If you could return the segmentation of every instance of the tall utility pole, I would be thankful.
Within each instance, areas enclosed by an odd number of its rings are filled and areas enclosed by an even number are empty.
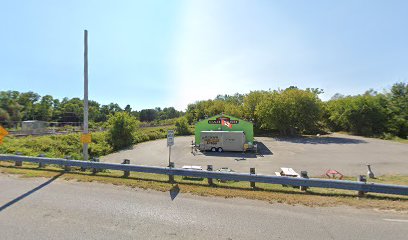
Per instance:
[[[88,34],[87,30],[84,30],[84,120],[84,124],[83,135],[88,134]],[[88,143],[83,143],[83,156],[85,161],[89,160],[88,159]]]

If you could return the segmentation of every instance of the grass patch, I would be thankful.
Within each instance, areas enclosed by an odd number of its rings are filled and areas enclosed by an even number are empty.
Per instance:
[[[175,179],[182,193],[188,193],[201,196],[214,196],[228,198],[234,198],[236,197],[266,201],[273,203],[283,203],[293,205],[301,205],[313,207],[325,207],[343,205],[351,206],[359,208],[365,208],[385,210],[408,211],[408,197],[382,194],[368,193],[364,198],[357,198],[355,191],[328,189],[311,188],[306,193],[294,188],[277,185],[257,183],[257,189],[251,189],[248,182],[232,182],[222,183],[214,180],[215,186],[211,187],[207,185],[207,179],[185,179],[181,177],[175,176]],[[159,191],[169,191],[174,185],[168,182],[168,177],[164,175],[131,172],[129,178],[122,178],[123,172],[119,171],[108,171],[100,172],[94,175],[89,171],[82,172],[77,168],[72,168],[71,172],[64,173],[60,178],[67,180],[75,180],[81,182],[94,182],[132,187],[137,188],[158,190]],[[14,164],[10,162],[2,162],[0,165],[0,172],[11,174],[17,174],[23,177],[42,177],[51,178],[63,172],[61,168],[54,166],[48,166],[43,169],[39,169],[36,164],[24,163],[23,167],[14,167]],[[373,181],[379,183],[402,184],[408,185],[408,176],[383,176]]]
[[[408,144],[408,139],[398,138],[400,137],[396,137],[390,140],[402,143]]]
[[[33,136],[20,137],[8,136],[3,139],[4,143],[0,145],[0,154],[15,154],[16,152],[20,152],[26,156],[37,156],[40,154],[46,153],[46,157],[55,158],[63,158],[66,156],[70,156],[74,159],[83,160],[82,150],[82,146],[80,142],[80,133],[71,133],[73,134],[57,135]],[[176,129],[175,125],[169,126],[161,126],[144,128],[140,128],[135,131],[135,138],[133,144],[135,144],[167,137],[167,131],[171,129]],[[104,156],[113,152],[112,147],[108,144],[107,137],[107,132],[94,132],[92,135],[92,143],[89,144],[89,153],[90,157],[97,157]]]
[[[388,134],[386,134],[375,136],[368,136],[358,135],[348,132],[343,131],[339,131],[335,133],[342,134],[352,136],[359,136],[369,138],[381,139],[384,140],[391,141],[408,144],[408,139],[400,138],[400,137]]]

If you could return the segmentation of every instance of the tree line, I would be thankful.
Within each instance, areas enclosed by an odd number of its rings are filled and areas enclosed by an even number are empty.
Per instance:
[[[83,100],[79,98],[63,98],[62,100],[56,99],[49,95],[41,96],[35,92],[0,91],[0,123],[7,126],[12,127],[15,122],[30,120],[38,120],[52,122],[83,122],[83,111],[84,107]],[[130,105],[126,105],[123,109],[116,103],[111,103],[106,105],[102,105],[95,101],[89,100],[89,122],[104,122],[108,120],[109,116],[119,112],[126,112],[143,122],[148,122],[158,120],[163,120],[176,118],[182,116],[183,112],[177,110],[173,107],[149,109],[143,109],[140,111],[133,111]]]
[[[222,113],[242,118],[253,122],[256,130],[269,131],[279,131],[282,135],[308,134],[332,131],[345,131],[360,135],[370,136],[389,137],[397,136],[406,139],[408,132],[408,83],[395,83],[390,89],[381,93],[371,90],[366,91],[365,93],[353,96],[347,96],[340,94],[336,94],[328,101],[322,101],[319,97],[323,90],[315,88],[300,89],[296,87],[290,87],[286,89],[263,91],[253,91],[247,94],[219,95],[214,99],[196,102],[188,105],[185,117],[190,124],[214,115]]]
[[[294,86],[284,89],[262,91],[253,91],[247,94],[219,95],[214,99],[199,101],[188,105],[185,113],[170,107],[166,108],[144,109],[140,111],[135,111],[128,105],[123,109],[117,104],[101,105],[95,101],[89,101],[89,121],[94,122],[106,122],[109,117],[119,112],[123,112],[143,122],[147,122],[184,117],[177,120],[177,127],[180,132],[188,133],[188,126],[200,120],[222,113],[232,115],[253,122],[256,131],[279,131],[282,135],[305,134],[313,134],[331,131],[345,131],[360,135],[385,137],[386,138],[396,136],[406,139],[408,134],[408,83],[396,83],[389,89],[381,93],[371,90],[361,94],[352,96],[347,96],[337,93],[328,101],[322,101],[319,97],[323,90],[316,88],[300,89]],[[27,120],[36,120],[66,122],[83,122],[83,101],[78,98],[55,99],[49,95],[42,96],[32,92],[0,91],[0,121],[4,124]]]

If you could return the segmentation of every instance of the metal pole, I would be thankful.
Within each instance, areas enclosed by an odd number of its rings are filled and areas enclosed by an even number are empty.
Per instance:
[[[170,167],[171,159],[170,161],[171,151],[171,146],[169,146],[169,165]]]
[[[255,182],[250,182],[250,187],[254,189],[255,188],[256,188]],[[255,174],[255,168],[250,168],[250,174]]]
[[[87,30],[84,30],[84,125],[83,134],[88,134],[88,34]],[[89,160],[88,159],[88,143],[84,143],[83,146],[83,156],[85,161]]]

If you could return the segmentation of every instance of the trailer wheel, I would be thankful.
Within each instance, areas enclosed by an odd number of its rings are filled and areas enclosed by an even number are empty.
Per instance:
[[[223,152],[223,150],[220,146],[218,149],[218,152]]]
[[[212,147],[211,150],[211,152],[216,152],[216,148],[214,147]]]

